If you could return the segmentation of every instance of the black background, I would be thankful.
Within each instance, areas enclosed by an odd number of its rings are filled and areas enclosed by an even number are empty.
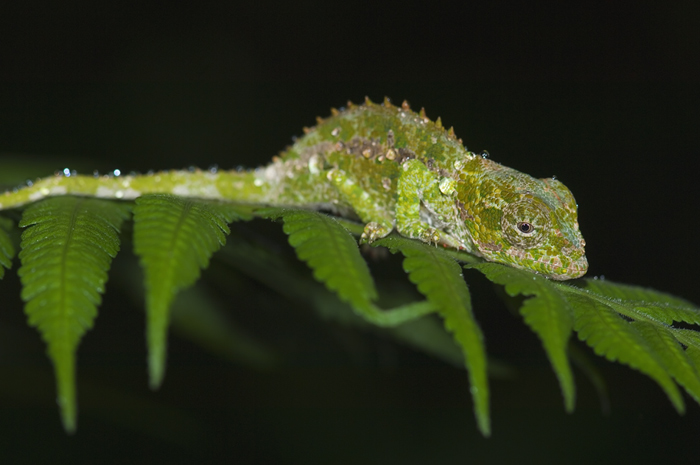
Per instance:
[[[256,2],[129,3],[116,7],[94,2],[28,2],[0,9],[0,167],[31,159],[37,170],[19,172],[17,182],[64,168],[135,171],[215,165],[225,168],[263,164],[321,116],[351,100],[407,99],[414,108],[426,107],[429,118],[441,117],[473,151],[488,150],[494,160],[539,177],[556,175],[576,194],[590,265],[589,275],[660,289],[700,303],[697,269],[700,252],[698,208],[700,10],[695,2],[621,4],[585,2],[540,4],[505,2],[366,4],[307,1],[279,3]],[[61,431],[53,401],[52,373],[37,334],[23,325],[19,303],[9,299],[0,308],[6,350],[31,352],[33,366],[6,364],[0,383],[10,383],[0,401],[0,451],[15,463],[62,459],[123,463],[184,463],[208,459],[244,463],[433,463],[562,462],[688,460],[696,454],[700,411],[689,397],[687,415],[679,418],[656,385],[630,369],[597,360],[610,384],[612,413],[602,416],[590,384],[578,372],[579,406],[573,415],[564,414],[557,385],[534,336],[487,295],[491,290],[475,273],[465,273],[474,286],[476,315],[483,324],[489,352],[524,365],[515,379],[493,381],[494,436],[487,440],[475,433],[465,373],[371,338],[362,342],[392,352],[396,363],[361,363],[336,346],[322,323],[306,321],[304,331],[323,334],[313,350],[332,352],[324,362],[264,376],[208,359],[198,348],[175,340],[167,380],[160,393],[148,393],[143,366],[111,364],[104,341],[126,333],[135,362],[145,361],[139,314],[120,315],[120,303],[107,298],[96,327],[81,346],[79,375],[144,400],[144,410],[125,407],[133,417],[122,422],[104,420],[99,411],[121,409],[112,396],[101,398],[82,385],[79,433],[70,438]],[[1,289],[17,288],[11,277]]]

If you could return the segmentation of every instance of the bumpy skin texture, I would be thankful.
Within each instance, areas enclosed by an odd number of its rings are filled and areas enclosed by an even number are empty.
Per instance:
[[[366,101],[364,105],[353,105],[319,122],[269,165],[250,171],[172,171],[146,175],[114,176],[80,176],[67,171],[0,196],[0,209],[12,208],[52,195],[85,195],[104,198],[132,199],[146,193],[170,193],[183,196],[331,210],[342,215],[359,218],[366,224],[361,241],[372,242],[396,230],[404,236],[465,251],[488,260],[535,271],[556,280],[564,280],[583,276],[588,266],[584,249],[585,242],[579,230],[576,203],[570,191],[555,178],[537,179],[468,151],[452,130],[446,131],[439,120],[431,122],[423,112],[415,113],[405,103],[400,107]]]

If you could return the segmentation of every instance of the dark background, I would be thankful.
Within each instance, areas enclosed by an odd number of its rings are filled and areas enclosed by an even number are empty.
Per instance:
[[[24,2],[19,6],[0,5],[0,165],[3,182],[18,182],[65,168],[135,171],[217,165],[222,168],[263,164],[332,107],[388,96],[396,103],[406,100],[454,129],[472,151],[488,150],[494,160],[539,177],[556,175],[576,194],[590,265],[589,275],[665,290],[700,304],[697,268],[700,251],[698,209],[700,10],[696,2],[620,4],[579,2],[535,5],[494,2],[368,4],[320,2],[266,2],[135,3],[116,7],[90,2]],[[268,316],[270,327],[289,325],[288,340],[296,340],[296,365],[265,375],[215,360],[196,346],[173,338],[168,377],[162,391],[150,394],[146,383],[141,314],[123,311],[125,304],[108,292],[95,330],[87,335],[80,351],[80,420],[78,433],[70,438],[61,431],[53,398],[52,372],[37,333],[24,325],[15,280],[6,277],[0,314],[6,363],[0,378],[0,452],[20,464],[60,459],[109,463],[191,463],[194,459],[247,463],[459,463],[536,462],[689,461],[697,455],[700,409],[689,397],[687,415],[679,418],[656,385],[631,369],[595,360],[609,382],[612,412],[602,416],[591,385],[578,371],[579,403],[574,415],[565,415],[556,383],[535,337],[492,297],[490,286],[474,273],[466,272],[490,354],[518,367],[516,378],[493,380],[493,438],[485,440],[475,430],[465,373],[372,334],[362,335],[303,316]],[[256,225],[283,244],[279,229]],[[110,344],[119,342],[122,352],[115,362]],[[126,419],[114,420],[114,411],[125,412]],[[338,332],[353,344],[338,343]]]

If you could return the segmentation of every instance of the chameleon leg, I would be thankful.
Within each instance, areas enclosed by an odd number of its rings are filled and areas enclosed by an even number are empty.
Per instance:
[[[399,233],[404,236],[417,239],[427,243],[441,243],[456,248],[464,248],[460,240],[448,233],[440,230],[450,224],[455,224],[455,203],[451,196],[444,194],[440,191],[438,175],[430,171],[422,161],[413,159],[405,162],[397,184],[396,227]]]
[[[346,202],[351,205],[356,214],[366,223],[363,233],[360,240],[361,243],[370,243],[387,235],[394,229],[394,222],[393,215],[376,202],[372,195],[362,188],[353,177],[349,176],[345,171],[338,169],[333,169],[328,172],[328,178],[335,187]]]

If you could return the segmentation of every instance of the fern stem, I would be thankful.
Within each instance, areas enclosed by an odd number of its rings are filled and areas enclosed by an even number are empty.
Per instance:
[[[618,313],[634,320],[642,320],[647,321],[656,325],[660,325],[667,326],[664,322],[645,313],[637,311],[630,306],[624,305],[617,301],[616,299],[605,296],[574,285],[567,284],[556,282],[558,283],[552,283],[557,286],[562,292],[585,297],[607,306],[613,309]]]
[[[404,305],[388,310],[382,310],[375,306],[368,306],[361,309],[357,309],[359,314],[369,322],[382,327],[394,327],[437,311],[436,305],[431,302],[427,301],[416,302]]]

